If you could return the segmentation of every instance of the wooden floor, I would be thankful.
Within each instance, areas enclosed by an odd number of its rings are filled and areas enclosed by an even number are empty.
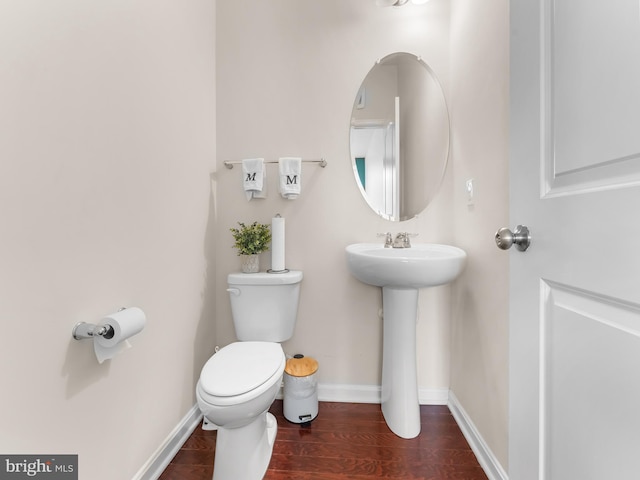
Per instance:
[[[421,406],[421,434],[416,438],[407,440],[398,437],[389,430],[383,419],[379,405],[320,402],[318,416],[307,429],[289,422],[282,415],[282,400],[277,400],[270,410],[278,420],[278,431],[273,454],[265,480],[356,480],[377,479],[488,480],[446,406]],[[216,431],[204,431],[198,427],[175,457],[162,475],[159,480],[210,480],[212,476]]]

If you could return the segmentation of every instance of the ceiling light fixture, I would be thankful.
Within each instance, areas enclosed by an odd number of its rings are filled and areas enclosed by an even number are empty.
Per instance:
[[[378,7],[401,6],[407,4],[410,0],[376,0],[376,4]],[[411,3],[419,5],[427,3],[430,0],[411,0]]]

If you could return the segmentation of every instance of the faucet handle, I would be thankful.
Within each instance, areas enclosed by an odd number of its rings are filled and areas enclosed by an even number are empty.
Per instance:
[[[404,248],[411,248],[410,237],[415,237],[419,235],[418,233],[414,233],[404,232],[403,237],[403,244]]]
[[[388,248],[392,247],[393,243],[393,238],[391,233],[389,232],[385,232],[387,233],[378,233],[377,236],[380,237],[385,237],[385,243],[383,247]]]

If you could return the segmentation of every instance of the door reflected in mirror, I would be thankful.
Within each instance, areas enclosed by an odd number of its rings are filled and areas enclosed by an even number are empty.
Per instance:
[[[357,185],[370,207],[383,218],[394,221],[408,220],[424,210],[437,192],[445,170],[449,152],[449,118],[443,91],[433,71],[420,58],[408,53],[394,53],[378,61],[365,78],[357,94],[353,106],[350,131],[350,148],[354,175]]]

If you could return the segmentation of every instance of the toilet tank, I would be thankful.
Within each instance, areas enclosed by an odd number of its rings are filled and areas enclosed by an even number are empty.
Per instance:
[[[235,273],[229,274],[227,279],[233,320],[237,338],[241,341],[259,341],[282,342],[291,338],[293,334],[297,315],[300,287],[303,276],[302,271],[290,271],[285,273]]]

